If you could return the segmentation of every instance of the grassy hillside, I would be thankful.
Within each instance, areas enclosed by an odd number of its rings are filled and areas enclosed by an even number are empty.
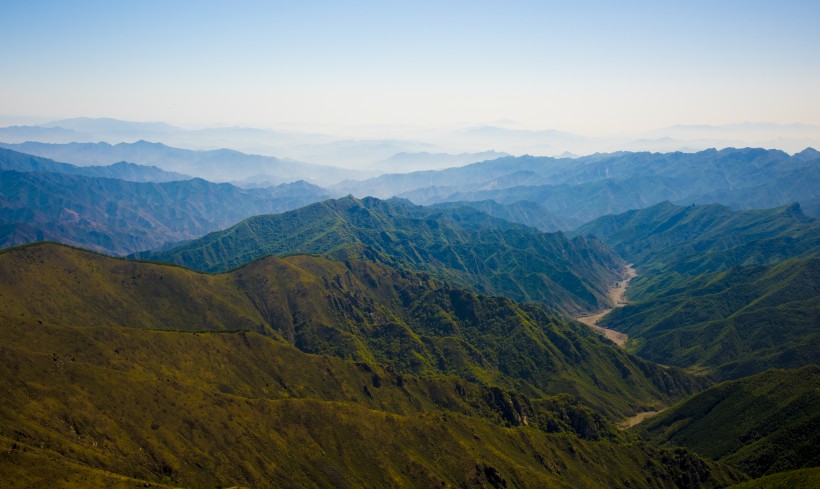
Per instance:
[[[350,261],[343,263],[318,257],[294,256],[284,259],[269,257],[227,274],[205,275],[175,267],[125,261],[51,244],[14,249],[0,254],[0,320],[35,324],[133,327],[178,331],[252,331],[287,341],[303,351],[387,366],[395,371],[419,375],[457,375],[470,381],[514,389],[534,398],[567,391],[614,418],[669,403],[703,387],[705,381],[685,375],[677,369],[666,369],[631,356],[579,324],[564,322],[536,307],[522,307],[509,300],[450,288],[423,276],[366,262]]]
[[[806,469],[802,469],[774,474],[760,478],[729,486],[733,489],[811,489],[820,487],[820,467]]]
[[[738,378],[772,368],[795,368],[820,360],[820,282],[820,258],[788,260],[777,265],[741,267],[714,274],[706,274],[670,287],[664,294],[628,305],[609,314],[603,322],[637,339],[631,344],[634,351],[646,358],[663,363],[713,372],[722,379]]]
[[[51,469],[77,485],[102,479],[100,471],[182,487],[270,486],[281,487],[369,487],[438,485],[472,487],[718,487],[742,479],[738,473],[680,450],[657,449],[644,444],[614,440],[587,441],[571,433],[550,434],[531,425],[506,428],[491,420],[459,413],[430,400],[448,398],[455,404],[467,405],[453,384],[428,382],[410,377],[401,377],[322,357],[311,357],[255,334],[180,333],[114,328],[3,328],[3,389],[11,394],[0,408],[0,425],[5,447],[0,470],[12,487],[42,486],[53,482],[41,479]],[[380,374],[378,387],[372,379]]]
[[[820,367],[814,365],[795,370],[771,370],[758,375],[717,385],[699,393],[637,426],[635,430],[648,439],[664,445],[684,446],[702,455],[729,463],[754,476],[758,476],[795,469],[820,466],[820,454],[817,450],[820,442]]]
[[[443,209],[420,207],[397,199],[386,201],[370,198],[360,200],[348,197],[323,202],[278,215],[256,216],[226,230],[214,233],[163,252],[136,254],[140,258],[174,263],[193,269],[207,271],[224,271],[269,254],[320,253],[343,259],[350,257],[363,258],[399,268],[408,268],[425,272],[451,283],[485,293],[504,295],[518,301],[538,302],[571,314],[602,308],[609,304],[606,294],[607,285],[618,278],[622,262],[598,241],[583,238],[567,239],[562,233],[548,234],[492,217],[470,208]]]

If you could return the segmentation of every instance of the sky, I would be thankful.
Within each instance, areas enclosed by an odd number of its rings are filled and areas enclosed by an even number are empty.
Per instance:
[[[820,124],[820,2],[804,0],[642,1],[325,1],[143,1],[137,2],[4,0],[0,22],[0,115],[31,118],[108,117],[141,121],[162,121],[185,126],[224,124],[263,127],[282,124],[403,125],[422,127],[449,127],[509,121],[530,129],[554,129],[592,135],[647,130],[678,124],[719,124],[759,122]]]

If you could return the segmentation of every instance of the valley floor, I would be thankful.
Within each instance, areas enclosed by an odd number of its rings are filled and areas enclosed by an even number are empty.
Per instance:
[[[637,276],[637,271],[629,264],[626,269],[626,274],[625,278],[615,283],[609,290],[609,296],[615,306],[593,315],[577,317],[576,320],[591,327],[619,346],[624,347],[628,338],[626,334],[600,326],[598,323],[603,317],[616,308],[624,307],[627,303],[625,295],[630,281]],[[618,423],[618,426],[623,429],[628,429],[659,413],[661,411],[646,411],[641,412]]]
[[[599,332],[619,346],[624,347],[628,338],[628,335],[614,330],[602,327],[598,323],[602,318],[614,309],[622,307],[626,304],[625,294],[629,283],[638,274],[630,264],[626,268],[626,277],[616,283],[609,290],[609,296],[613,303],[614,307],[600,312],[596,314],[577,317],[575,319],[580,322],[589,326]]]
[[[641,412],[618,423],[618,426],[622,429],[628,429],[642,422],[647,419],[652,417],[660,413],[662,411],[644,411],[646,412]]]

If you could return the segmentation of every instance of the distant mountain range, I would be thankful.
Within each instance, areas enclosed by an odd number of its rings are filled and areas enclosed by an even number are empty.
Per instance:
[[[107,143],[79,143],[53,144],[30,142],[15,144],[0,144],[4,148],[82,166],[104,165],[122,161],[155,166],[167,171],[179,172],[218,182],[235,181],[265,175],[268,184],[272,185],[303,180],[320,185],[326,185],[356,177],[359,173],[334,167],[315,165],[267,156],[252,155],[226,149],[197,151],[170,147],[163,144],[141,140],[133,143],[120,143],[112,145]]]
[[[608,306],[607,288],[621,273],[621,261],[597,241],[580,238],[570,240],[560,233],[547,234],[492,217],[468,207],[421,207],[396,199],[385,201],[373,198],[360,199],[346,198],[326,201],[278,215],[260,216],[246,220],[233,227],[161,252],[136,253],[137,258],[169,262],[202,271],[225,271],[269,254],[322,253],[338,257],[359,256],[400,268],[409,268],[429,273],[441,279],[482,292],[503,295],[519,301],[535,301],[568,313],[595,310]]]
[[[537,204],[570,225],[585,222],[604,215],[642,208],[667,200],[678,203],[723,203],[739,208],[755,208],[772,207],[798,201],[811,213],[820,212],[820,198],[815,190],[820,187],[820,153],[812,148],[791,156],[779,150],[743,149],[708,150],[696,153],[622,153],[598,154],[582,158],[508,157],[447,170],[384,175],[360,182],[346,182],[332,187],[334,192],[381,197],[400,196],[420,204],[428,204],[455,201],[474,201],[493,200],[501,204],[510,204],[524,200]]]
[[[21,153],[0,147],[0,170],[10,170],[22,172],[48,172],[81,175],[95,177],[112,178],[136,182],[166,182],[192,179],[194,177],[174,172],[169,172],[153,166],[139,165],[123,161],[103,166],[79,166],[56,162],[52,160]]]
[[[199,179],[164,182],[138,182],[73,174],[89,172],[98,173],[132,171],[135,167],[128,165],[78,168],[5,151],[0,154],[0,167],[28,167],[28,171],[0,171],[0,248],[36,241],[53,240],[111,254],[127,254],[201,236],[209,232],[224,228],[252,215],[289,210],[327,197],[327,192],[304,181],[265,189],[246,190],[227,184],[216,184]],[[158,173],[150,169],[138,167],[140,175]],[[66,171],[70,173],[56,173],[52,171]]]
[[[423,170],[434,170],[462,166],[467,164],[491,160],[511,156],[507,153],[491,151],[476,153],[462,153],[458,154],[419,152],[399,152],[388,158],[378,161],[371,166],[375,169],[383,173],[390,173],[409,172]]]

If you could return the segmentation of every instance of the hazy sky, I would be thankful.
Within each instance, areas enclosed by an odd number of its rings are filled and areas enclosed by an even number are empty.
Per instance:
[[[275,123],[394,124],[441,126],[511,120],[535,129],[552,128],[589,134],[648,129],[676,124],[721,124],[742,121],[820,124],[820,1],[531,1],[382,1],[364,2],[172,1],[110,2],[4,0],[0,17],[0,114],[39,117],[109,117],[188,124],[224,123],[262,126]]]

